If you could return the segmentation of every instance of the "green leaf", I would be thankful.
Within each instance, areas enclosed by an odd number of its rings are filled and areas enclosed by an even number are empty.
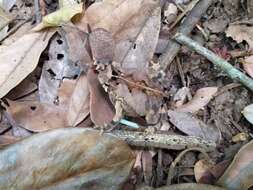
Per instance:
[[[251,105],[246,106],[242,112],[242,113],[247,120],[252,124],[253,124],[253,104],[249,104]]]
[[[44,17],[43,16],[42,22],[33,29],[33,31],[39,31],[45,28],[50,27],[55,27],[60,26],[70,21],[75,15],[80,14],[82,13],[83,9],[83,4],[81,3],[79,4],[74,4],[69,6],[63,7],[56,11]]]

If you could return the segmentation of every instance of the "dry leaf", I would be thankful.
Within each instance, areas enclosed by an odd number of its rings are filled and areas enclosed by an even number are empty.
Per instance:
[[[243,24],[237,24],[235,25],[230,25],[227,30],[226,33],[226,34],[228,37],[232,37],[237,43],[241,43],[241,42],[245,41],[247,42],[249,46],[249,50],[253,50],[253,40],[252,38],[253,28],[252,26],[248,26]],[[243,63],[243,66],[246,72],[252,77],[253,77],[253,56],[247,56],[249,57],[245,57],[245,63]]]
[[[187,134],[187,135],[200,137],[205,139],[213,141],[217,141],[220,140],[221,136],[221,135],[217,128],[212,127],[214,126],[209,126],[200,120],[196,119],[191,113],[180,112],[174,111],[169,110],[168,113],[171,122],[181,131]]]
[[[226,33],[227,37],[231,37],[238,43],[240,43],[244,41],[245,40],[248,44],[250,49],[253,49],[253,40],[252,38],[253,28],[252,26],[248,26],[244,24],[231,24],[233,25],[229,25],[228,30],[227,28]]]
[[[1,62],[0,67],[1,72],[0,79],[0,99],[5,95],[13,88],[17,85],[33,71],[37,65],[39,59],[42,52],[47,46],[49,40],[54,33],[53,31],[48,32],[46,31],[41,33],[30,33],[24,36],[9,46],[4,48],[0,53],[0,58]]]
[[[95,125],[100,126],[104,126],[102,125],[109,124],[113,119],[115,114],[115,110],[114,107],[111,102],[108,95],[104,90],[98,79],[98,77],[96,73],[94,73],[94,71],[90,69],[87,74],[88,84],[90,92],[90,114],[91,118]]]
[[[106,189],[119,190],[128,177],[134,162],[134,155],[131,150],[124,141],[120,140],[113,135],[105,134],[102,135],[97,131],[79,128],[64,129],[54,130],[32,136],[9,147],[0,152],[0,189],[13,189],[26,190],[30,189],[43,190],[54,190],[58,189],[65,190],[95,189],[108,190]]]
[[[90,109],[89,103],[90,101],[90,93],[89,91],[87,78],[85,75],[81,75],[77,82],[73,91],[71,95],[68,100],[69,102],[68,108],[66,116],[67,124],[69,126],[76,126],[81,122],[89,115]],[[72,89],[71,87],[67,87],[67,89]],[[61,97],[61,95],[58,96]]]
[[[235,156],[232,162],[228,168],[218,181],[217,184],[221,185],[226,188],[230,190],[245,190],[252,186],[253,184],[252,175],[253,177],[253,141],[250,141],[249,143],[243,146]]]
[[[93,30],[97,28],[102,28],[111,32],[116,44],[115,53],[115,61],[120,64],[116,66],[125,74],[133,74],[135,79],[140,80],[147,80],[147,71],[148,63],[151,59],[155,50],[158,39],[160,28],[160,19],[161,11],[157,1],[149,0],[106,0],[102,2],[95,3],[87,9],[85,18]]]
[[[217,87],[205,87],[207,88],[202,88],[198,90],[191,101],[183,105],[176,109],[176,111],[185,112],[195,113],[196,112],[203,108],[205,106],[206,106],[216,93],[218,89]]]
[[[116,62],[120,63],[119,69],[125,74],[132,74],[135,80],[147,80],[147,71],[149,62],[152,58],[155,51],[158,40],[160,28],[160,18],[161,12],[160,7],[153,5],[155,4],[148,4],[143,7],[139,14],[128,21],[122,30],[114,36],[116,40],[115,59]]]
[[[53,105],[39,102],[33,102],[28,101],[24,102],[12,101],[8,100],[9,106],[10,107],[6,107],[8,112],[19,125],[28,130],[36,132],[40,132],[56,128],[60,128],[65,127],[64,118],[65,110],[58,106]]]
[[[82,13],[83,9],[83,3],[78,4],[79,3],[74,4],[69,6],[63,7],[56,11],[47,15],[42,19],[42,23],[38,24],[34,29],[33,27],[33,31],[39,31],[45,28],[50,27],[54,27],[63,25],[71,21],[71,20],[75,15],[80,14]]]

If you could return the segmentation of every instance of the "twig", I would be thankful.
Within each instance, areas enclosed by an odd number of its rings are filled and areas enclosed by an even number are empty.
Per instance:
[[[142,132],[138,132],[121,130],[115,130],[110,132],[111,133],[120,138],[126,141],[129,145],[133,146],[151,148],[159,148],[166,149],[181,150],[187,148],[198,147],[203,149],[207,151],[211,151],[215,150],[216,146],[215,142],[205,140],[201,138],[197,137],[189,136],[176,135],[160,134],[161,133],[151,134]]]
[[[172,24],[169,28],[169,30],[172,30],[178,23],[189,11],[193,9],[193,7],[197,4],[199,0],[192,0],[194,1],[190,2],[186,9],[183,9],[180,5],[176,4],[177,6],[182,12]]]
[[[253,80],[237,69],[235,68],[229,63],[223,59],[218,56],[214,53],[206,48],[202,46],[198,43],[190,38],[182,34],[179,33],[175,35],[174,39],[180,43],[195,51],[206,58],[221,69],[223,71],[232,79],[233,79],[243,84],[251,90],[253,91]]]
[[[136,83],[122,77],[114,75],[112,75],[112,77],[123,80],[124,81],[136,87],[147,90],[148,91],[155,92],[153,93],[159,94],[165,97],[169,98],[170,96],[159,90],[154,89],[146,86],[140,85]]]
[[[196,5],[190,12],[189,14],[185,19],[179,28],[178,31],[179,32],[185,35],[189,35],[195,26],[199,21],[203,13],[205,13],[207,9],[211,4],[214,1],[210,0],[200,0]],[[164,54],[161,57],[160,55],[159,61],[162,70],[165,71],[178,53],[180,49],[181,45],[176,42],[173,40],[169,40],[169,41]]]
[[[226,92],[227,91],[232,89],[235,88],[242,86],[241,84],[237,83],[233,83],[229,84],[225,86],[220,89],[219,90],[213,97],[216,97]]]
[[[198,148],[196,148],[192,147],[194,148],[189,148],[181,152],[172,163],[170,166],[167,180],[167,185],[170,185],[174,175],[174,171],[176,166],[180,161],[185,154],[191,151],[196,151],[201,152],[204,156],[206,160],[210,161],[210,159],[208,155],[204,149]]]
[[[40,10],[40,4],[39,0],[34,0],[35,15],[36,20],[36,24],[39,24],[41,22],[42,18]]]

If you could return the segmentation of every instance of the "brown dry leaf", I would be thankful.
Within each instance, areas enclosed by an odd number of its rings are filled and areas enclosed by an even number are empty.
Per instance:
[[[34,135],[11,146],[0,152],[0,189],[13,189],[26,190],[30,189],[43,190],[54,190],[58,189],[65,190],[95,189],[106,190],[108,189],[117,190],[121,189],[123,184],[127,179],[134,163],[134,154],[125,142],[112,135],[106,134],[102,134],[98,131],[80,128],[69,128],[65,129],[52,130],[47,132]]]
[[[228,37],[232,37],[237,43],[241,43],[241,42],[245,41],[247,42],[249,46],[249,50],[253,50],[253,37],[252,39],[253,28],[252,26],[248,26],[244,24],[237,24],[235,25],[230,25],[227,30],[226,33],[226,34]],[[243,63],[244,70],[253,78],[253,56],[247,56],[249,57],[245,57],[245,63]]]
[[[103,88],[98,79],[97,75],[94,71],[90,69],[87,74],[88,84],[90,92],[90,114],[91,118],[95,125],[100,126],[104,126],[102,125],[108,124],[113,120],[115,113],[115,109],[110,100],[108,95]]]
[[[64,119],[65,110],[58,106],[53,105],[39,102],[33,102],[27,101],[23,102],[13,101],[8,100],[9,106],[7,107],[6,105],[7,111],[19,125],[28,130],[36,132],[40,132],[52,129],[64,127],[65,126]]]
[[[9,135],[0,135],[0,148],[4,147],[8,145],[16,143],[19,139],[19,138]]]
[[[5,95],[25,78],[34,70],[37,65],[39,59],[42,52],[46,47],[50,38],[54,33],[54,31],[46,31],[39,33],[30,33],[24,36],[9,46],[4,48],[0,53],[0,58],[1,62],[0,67],[1,72],[0,79],[0,99]]]
[[[253,50],[253,37],[252,39],[253,28],[252,26],[248,26],[244,24],[231,24],[233,25],[229,25],[228,30],[227,28],[226,33],[227,37],[231,37],[238,43],[240,43],[244,41],[245,40],[248,44],[251,50],[252,48]]]
[[[222,185],[222,186],[227,188],[230,190],[241,190],[247,189],[253,185],[253,179],[252,181],[253,171],[253,141],[250,141],[249,143],[243,146],[235,156],[232,162],[225,172],[218,181],[217,184]]]
[[[89,115],[90,109],[89,102],[90,104],[90,93],[89,91],[87,78],[85,75],[81,75],[76,84],[74,87],[74,90],[72,86],[67,87],[66,89],[73,89],[70,97],[65,97],[69,99],[68,100],[66,119],[66,125],[69,126],[76,126],[81,122]],[[61,102],[61,99],[58,100]],[[70,81],[70,85],[72,85],[71,83]],[[61,95],[58,96],[61,97]]]
[[[86,10],[86,21],[88,22],[92,29],[101,28],[110,31],[116,43],[115,54],[115,61],[118,63],[117,66],[124,74],[133,74],[135,79],[139,80],[143,80],[147,79],[147,71],[148,63],[151,59],[155,50],[158,39],[160,28],[160,18],[161,12],[158,1],[148,0],[106,0],[102,2],[95,3]]]
[[[221,136],[221,135],[217,128],[212,127],[214,126],[209,126],[200,120],[195,118],[191,113],[181,112],[173,111],[169,110],[168,113],[171,123],[175,125],[178,129],[188,135],[193,136],[201,137],[202,138],[213,141],[217,141],[220,140]]]
[[[206,87],[198,90],[197,91],[192,100],[176,109],[176,111],[185,112],[187,112],[194,113],[198,111],[208,104],[210,100],[211,100],[218,90],[218,88],[216,87]]]

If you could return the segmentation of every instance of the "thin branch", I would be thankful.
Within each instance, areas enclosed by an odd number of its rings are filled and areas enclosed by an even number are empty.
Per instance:
[[[198,43],[190,38],[180,33],[179,33],[175,35],[174,39],[183,45],[185,45],[192,50],[196,51],[198,53],[206,58],[210,61],[215,65],[217,66],[223,71],[232,79],[237,81],[241,83],[253,91],[253,79],[252,79],[237,69],[235,68],[229,63],[223,59],[218,56],[214,53],[206,48],[202,46]]]
[[[210,161],[210,159],[208,155],[204,149],[198,148],[196,148],[192,147],[194,148],[189,148],[181,152],[172,163],[170,166],[167,180],[167,185],[170,185],[174,175],[174,171],[177,164],[178,164],[185,154],[191,151],[197,151],[202,153],[207,161]]]
[[[42,17],[40,9],[40,4],[39,0],[34,0],[35,15],[36,20],[36,24],[39,24],[41,22],[42,18]]]
[[[196,5],[190,12],[189,15],[188,15],[180,26],[177,32],[181,33],[185,35],[189,35],[195,26],[199,21],[201,17],[206,11],[213,1],[211,0],[200,0]],[[167,69],[170,64],[174,59],[178,53],[180,49],[181,45],[175,41],[173,40],[169,40],[169,41],[164,54],[159,58],[159,62],[161,66],[161,68],[164,72]]]

